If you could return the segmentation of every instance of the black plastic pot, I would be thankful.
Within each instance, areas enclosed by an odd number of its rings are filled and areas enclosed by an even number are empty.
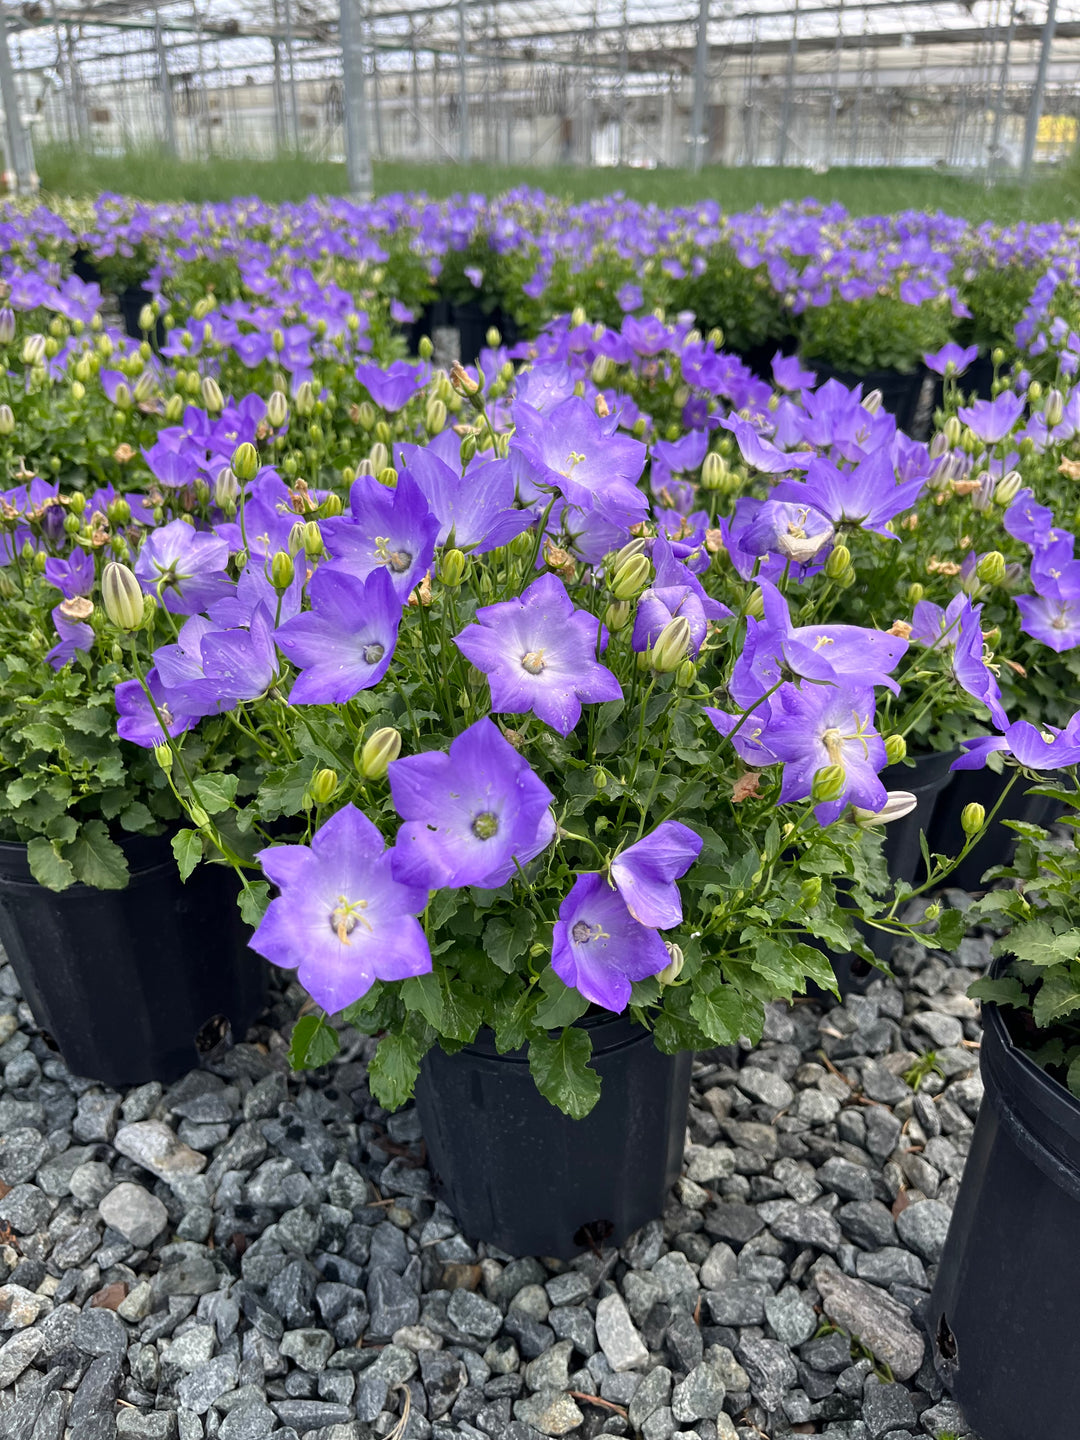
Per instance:
[[[601,1097],[588,1117],[575,1122],[556,1109],[536,1091],[524,1049],[498,1056],[491,1032],[482,1030],[475,1043],[451,1056],[436,1048],[425,1057],[415,1095],[435,1184],[467,1236],[487,1241],[510,1253],[568,1258],[591,1244],[618,1243],[663,1211],[666,1194],[680,1172],[688,1107],[691,1054],[668,1056],[657,1051],[649,1034],[626,1017],[603,1014],[580,1021],[593,1040],[592,1066],[602,1081]]]
[[[982,877],[992,867],[1011,863],[1017,842],[1017,834],[1002,823],[1007,820],[1026,822],[1046,828],[1066,812],[1066,806],[1046,796],[1028,795],[1029,783],[1021,778],[1015,782],[990,827],[971,853],[951,875],[948,883],[969,892],[983,888]],[[965,841],[960,818],[965,805],[975,802],[982,804],[989,814],[1000,797],[1009,777],[986,769],[955,772],[953,781],[934,812],[930,838],[931,850],[948,855],[956,855]]]
[[[143,306],[152,303],[154,296],[143,284],[132,284],[119,291],[116,296],[126,334],[134,340],[141,341],[146,337],[139,326],[139,319]],[[159,318],[150,337],[158,348],[165,344],[166,333],[163,321]]]
[[[72,273],[85,284],[96,283],[102,284],[101,273],[91,251],[83,246],[77,246],[72,255]]]
[[[984,1004],[981,1070],[985,1091],[928,1311],[933,1358],[937,1371],[960,1405],[968,1425],[987,1440],[1075,1440],[1080,1409],[1080,1368],[1076,1364],[1076,1328],[1080,1285],[1080,1103],[1013,1044],[999,1008]]]
[[[59,893],[40,886],[30,874],[25,844],[0,843],[0,939],[38,1023],[56,1045],[72,1072],[118,1087],[178,1078],[231,1034],[240,1040],[261,1008],[268,967],[247,946],[248,931],[239,917],[233,873],[221,866],[199,865],[186,884],[181,882],[167,838],[131,837],[121,841],[132,874],[125,890],[104,891],[77,884]]]
[[[917,876],[926,877],[921,855],[920,834],[932,835],[935,810],[954,779],[950,767],[959,750],[913,756],[913,767],[903,763],[888,767],[880,776],[886,789],[911,792],[916,796],[916,807],[908,815],[884,826],[884,850],[890,875],[893,879],[914,882]]]
[[[921,362],[909,374],[891,369],[858,373],[838,369],[819,359],[803,360],[805,367],[816,371],[819,386],[833,378],[849,389],[861,383],[863,396],[875,390],[881,391],[883,408],[895,416],[899,428],[914,438],[925,438],[932,415],[932,408],[923,413],[921,404],[924,382],[930,373]]]

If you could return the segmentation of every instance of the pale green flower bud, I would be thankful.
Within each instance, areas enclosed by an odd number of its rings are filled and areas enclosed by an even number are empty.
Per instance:
[[[240,494],[240,486],[236,476],[232,469],[226,466],[219,471],[215,479],[213,490],[214,502],[224,511],[231,513],[235,510]]]
[[[851,568],[851,557],[849,549],[844,544],[837,544],[833,549],[825,562],[824,569],[826,575],[829,579],[838,580]]]
[[[358,768],[364,779],[377,780],[385,776],[389,765],[400,753],[402,745],[402,738],[399,731],[392,727],[382,727],[374,732],[360,747],[358,763]]]
[[[339,777],[336,771],[330,768],[319,769],[313,779],[310,788],[311,797],[314,803],[319,806],[328,804],[337,792],[340,784]]]
[[[249,442],[243,442],[234,450],[231,461],[231,468],[237,479],[241,482],[248,482],[254,480],[259,470],[259,456],[255,446]]]
[[[0,405],[0,435],[5,436],[11,435],[15,429],[15,419],[14,414],[10,405],[5,403]]]
[[[617,633],[626,627],[632,617],[632,607],[628,601],[615,601],[608,605],[604,618],[604,624],[611,633]]]
[[[884,742],[888,764],[895,765],[903,761],[907,753],[907,746],[905,738],[899,734],[892,734],[884,738]]]
[[[138,403],[143,403],[149,400],[155,389],[155,377],[151,371],[145,370],[139,376],[133,388],[133,398]]]
[[[648,558],[642,554],[632,556],[615,570],[611,583],[611,592],[616,600],[629,601],[639,595],[648,584],[652,573],[652,567]]]
[[[295,569],[293,558],[287,551],[279,551],[274,554],[271,561],[271,581],[275,589],[280,593],[288,589],[294,579]]]
[[[981,830],[985,821],[985,809],[983,805],[976,802],[971,802],[964,806],[961,815],[961,825],[965,836],[972,837]]]
[[[906,594],[907,602],[913,607],[923,599],[925,594],[925,588],[920,582],[913,582],[908,586]]]
[[[224,407],[224,399],[218,382],[212,376],[206,376],[201,379],[200,389],[204,407],[210,415],[219,414]]]
[[[652,649],[651,658],[651,667],[659,673],[670,673],[676,670],[686,656],[691,639],[690,621],[683,616],[676,616],[664,626]]]
[[[288,418],[288,408],[286,396],[279,390],[274,390],[268,398],[267,403],[266,415],[267,421],[272,428],[279,429],[285,425]]]
[[[443,401],[434,396],[427,404],[425,415],[425,427],[429,434],[436,435],[442,432],[447,422],[447,410]]]
[[[918,802],[916,796],[910,792],[900,791],[889,791],[887,795],[886,805],[879,811],[875,812],[856,806],[852,807],[855,820],[864,829],[882,825],[901,818],[909,814],[915,809]]]
[[[287,548],[289,555],[294,557],[305,548],[305,523],[298,520],[291,526],[287,541]]]
[[[434,352],[433,342],[429,336],[425,335],[420,338],[417,346],[418,354],[421,359],[426,361],[431,359]]]
[[[304,531],[303,548],[306,556],[310,559],[315,559],[324,553],[324,543],[320,526],[316,520],[308,520],[303,527]]]
[[[1044,418],[1047,425],[1053,427],[1060,423],[1064,413],[1064,398],[1059,389],[1052,388],[1047,395],[1044,411]]]
[[[1014,469],[1006,473],[997,483],[994,490],[994,498],[995,502],[1005,508],[1012,504],[1023,484],[1021,473]]]
[[[398,472],[393,466],[387,465],[379,469],[376,476],[379,483],[389,488],[395,488],[398,480]]]
[[[846,771],[841,764],[833,764],[820,768],[813,776],[811,798],[814,804],[826,803],[838,800],[843,793],[846,783]]]
[[[725,460],[719,453],[712,451],[705,456],[701,470],[701,485],[708,490],[715,490],[723,488],[729,471]]]
[[[962,439],[963,429],[961,422],[957,415],[950,415],[944,424],[943,431],[948,448],[953,449],[959,445]]]
[[[810,910],[819,903],[822,891],[822,879],[820,875],[816,875],[806,878],[802,883],[800,893],[800,900],[805,909]]]
[[[344,503],[340,496],[332,493],[326,497],[321,508],[323,515],[328,518],[335,518],[339,516],[343,513]]]
[[[137,630],[143,622],[145,606],[144,596],[137,578],[130,568],[116,561],[110,561],[105,566],[102,582],[103,607],[110,621],[120,629],[130,632]]]
[[[36,366],[42,364],[46,355],[46,337],[36,333],[26,337],[23,343],[21,355],[23,364],[27,366]]]
[[[979,580],[988,585],[999,585],[1004,581],[1006,574],[1006,562],[1002,553],[998,551],[991,551],[982,556],[976,567],[976,574]]]
[[[165,419],[171,424],[176,424],[182,419],[184,411],[184,399],[181,395],[173,393],[165,404]]]
[[[763,618],[764,614],[764,596],[762,591],[757,587],[750,597],[745,607],[745,614],[749,617],[759,620]]]
[[[143,333],[148,333],[155,328],[156,316],[155,309],[151,304],[147,303],[141,307],[138,317],[138,327]]]
[[[459,549],[452,549],[443,553],[438,569],[438,577],[442,584],[449,588],[455,588],[460,585],[464,577],[467,563],[465,555]]]
[[[680,663],[675,673],[675,684],[680,689],[688,689],[693,683],[697,673],[697,665],[688,657]]]
[[[302,417],[308,416],[314,411],[316,397],[311,381],[305,380],[297,387],[294,397],[294,407],[298,415]]]
[[[862,400],[862,406],[869,414],[875,414],[880,410],[883,400],[882,392],[878,389],[874,389],[867,394]]]

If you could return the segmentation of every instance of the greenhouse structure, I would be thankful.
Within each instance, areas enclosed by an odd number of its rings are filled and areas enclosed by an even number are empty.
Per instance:
[[[1080,0],[802,0],[699,0],[590,0],[584,7],[513,0],[283,0],[167,0],[153,7],[138,0],[32,0],[6,6],[6,54],[0,51],[9,166],[23,189],[32,183],[34,145],[75,142],[102,154],[158,144],[186,159],[298,152],[318,160],[350,159],[353,191],[367,190],[371,157],[454,163],[625,165],[644,167],[730,165],[911,165],[984,173],[988,180],[1061,157],[1075,140],[1080,91]]]

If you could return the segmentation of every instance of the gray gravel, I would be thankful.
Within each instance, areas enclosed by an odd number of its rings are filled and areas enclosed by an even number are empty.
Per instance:
[[[302,998],[295,987],[273,989],[269,1009],[248,1039],[168,1088],[149,1083],[121,1095],[71,1075],[38,1033],[9,967],[0,966],[0,1440],[384,1440],[410,1408],[401,1440],[535,1440],[547,1436],[641,1435],[646,1440],[752,1440],[813,1433],[839,1440],[919,1440],[946,1430],[974,1440],[933,1373],[921,1324],[980,1102],[977,1010],[963,992],[989,955],[989,940],[971,936],[953,961],[905,942],[893,957],[898,980],[880,979],[841,1006],[772,1006],[761,1046],[697,1057],[684,1170],[664,1214],[621,1247],[565,1262],[511,1257],[461,1236],[451,1213],[433,1199],[415,1112],[384,1113],[370,1097],[365,1076],[371,1041],[349,1035],[335,1064],[303,1080],[287,1073],[285,1037]],[[903,1078],[930,1048],[937,1060],[916,1093]]]

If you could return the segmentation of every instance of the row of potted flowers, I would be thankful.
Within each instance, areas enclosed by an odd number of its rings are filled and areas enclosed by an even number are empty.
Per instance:
[[[622,1235],[657,1211],[678,1155],[690,1050],[759,1035],[765,1002],[834,982],[827,953],[871,955],[865,934],[905,935],[907,903],[971,861],[985,869],[988,828],[1035,775],[1058,805],[1071,793],[1044,780],[1078,763],[1073,493],[1080,400],[1061,361],[1049,380],[999,376],[992,399],[972,401],[958,349],[927,356],[944,376],[943,406],[930,444],[910,441],[878,403],[778,356],[770,386],[685,321],[625,321],[618,331],[568,314],[510,355],[494,335],[480,366],[447,374],[397,360],[376,316],[337,300],[339,328],[270,336],[270,355],[249,367],[204,296],[202,340],[159,357],[69,308],[81,299],[67,281],[22,314],[0,313],[8,360],[0,430],[24,474],[3,496],[3,834],[26,847],[0,878],[2,937],[38,1014],[79,1069],[112,1063],[171,1074],[251,1015],[258,974],[218,921],[236,894],[256,952],[299,973],[314,1002],[292,1037],[298,1066],[332,1058],[343,1022],[378,1036],[371,1088],[390,1107],[416,1090],[435,1165],[467,1227],[509,1248],[566,1254],[599,1219]],[[1015,868],[1026,893],[991,892],[987,913],[1040,926],[992,995],[1032,1024],[1002,1049],[1073,1106],[1071,853],[1029,831]],[[491,1170],[455,1165],[465,1094],[483,1097],[476,1132],[513,1144],[497,1119],[525,1106],[534,1135],[558,1106],[603,1164],[569,1166],[559,1208],[492,1204]],[[927,809],[918,767],[935,755],[939,770],[981,780],[959,812],[955,846],[935,841],[918,866],[881,840]],[[111,887],[142,902],[86,966],[89,903]],[[99,1011],[131,1013],[141,995],[148,1045],[122,1054]],[[915,929],[925,944],[955,945],[966,921],[932,904]],[[942,1365],[969,1351],[962,1305],[945,1296]],[[192,917],[171,961],[164,950],[166,904]],[[292,342],[307,347],[290,384],[276,367]],[[549,1193],[523,1153],[514,1183]],[[167,834],[176,870],[140,844]],[[638,1136],[643,1148],[610,1156],[611,1134]],[[79,1032],[103,1044],[104,1061],[78,1052]],[[50,463],[27,469],[27,438]],[[204,878],[223,894],[193,899]]]

